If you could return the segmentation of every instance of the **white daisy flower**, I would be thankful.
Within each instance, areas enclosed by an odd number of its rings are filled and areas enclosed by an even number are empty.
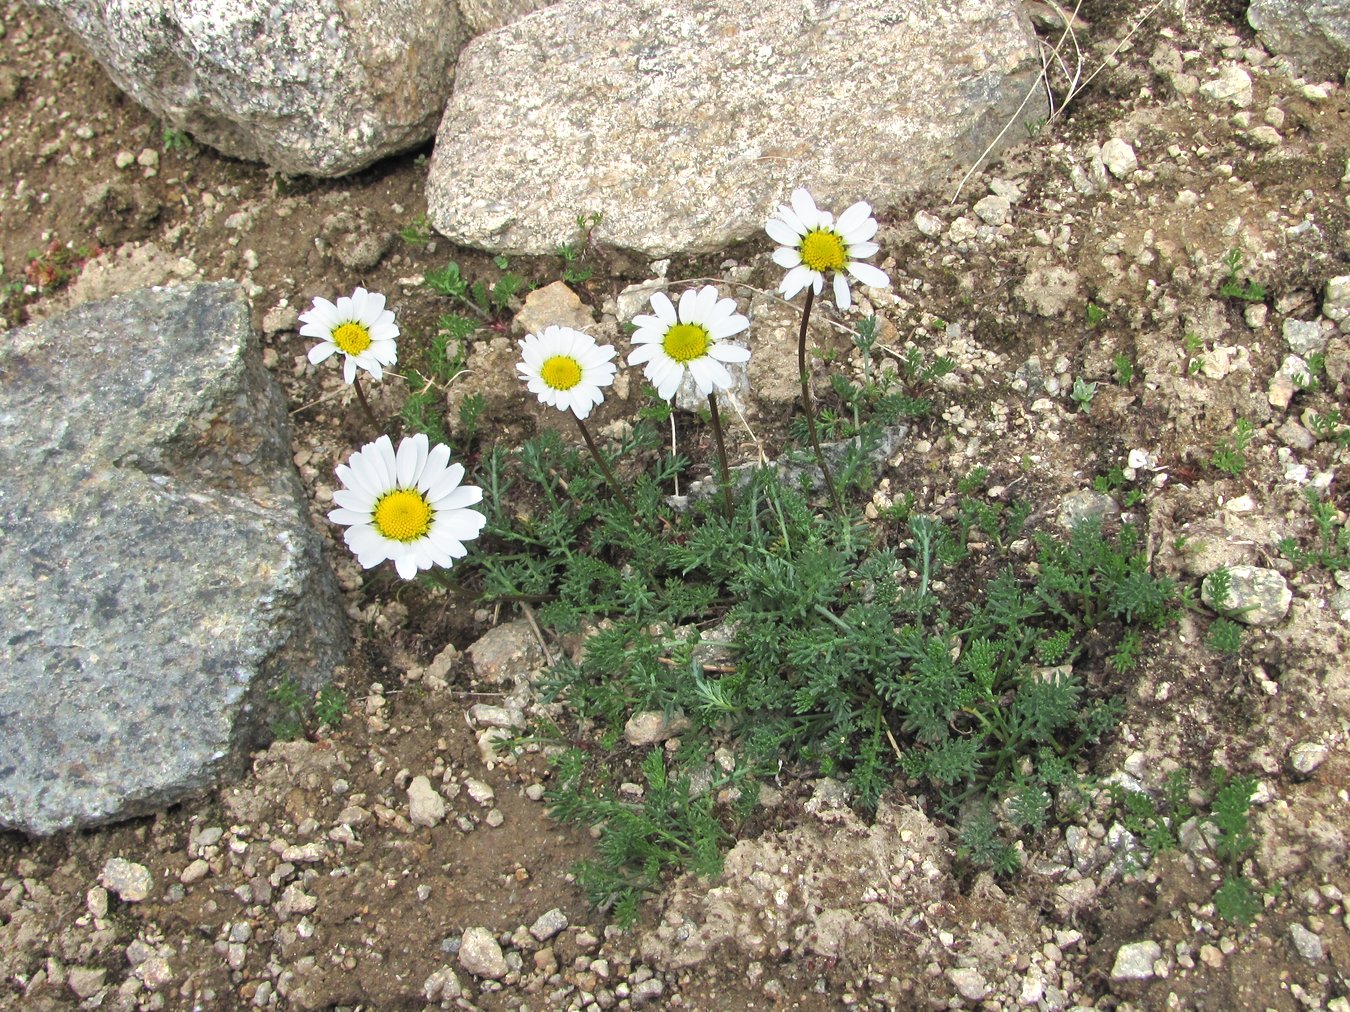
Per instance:
[[[698,290],[687,290],[681,295],[678,310],[663,292],[653,294],[650,301],[656,315],[638,315],[632,321],[638,327],[632,338],[635,348],[626,360],[630,366],[646,363],[644,374],[663,400],[672,400],[686,372],[692,376],[701,394],[707,396],[718,390],[730,389],[734,381],[723,363],[748,361],[750,349],[722,342],[749,327],[748,318],[736,312],[736,302],[729,298],[719,299],[717,287],[706,286]]]
[[[330,521],[347,526],[343,539],[365,569],[392,559],[400,578],[412,580],[419,570],[438,566],[449,568],[454,560],[468,554],[463,542],[477,538],[487,520],[483,513],[467,508],[481,501],[482,489],[461,484],[465,472],[462,464],[449,465],[450,449],[442,443],[431,448],[425,433],[402,439],[396,453],[387,434],[354,453],[347,464],[337,466],[336,473],[344,487],[332,494],[337,507],[328,514]]]
[[[603,402],[602,388],[612,384],[617,370],[613,362],[615,350],[612,345],[599,346],[591,336],[571,328],[551,324],[540,333],[527,335],[519,344],[523,360],[515,366],[531,392],[536,394],[541,402],[565,411],[570,409],[578,419],[586,419],[593,407]]]
[[[819,210],[806,188],[797,188],[791,196],[791,206],[780,205],[765,227],[770,237],[781,244],[772,256],[776,264],[788,270],[778,291],[789,300],[809,285],[820,295],[826,271],[833,273],[833,292],[837,306],[843,311],[851,306],[848,275],[865,285],[876,288],[889,286],[889,277],[876,267],[860,261],[877,253],[879,247],[872,239],[879,228],[868,203],[859,201],[851,206],[834,222],[832,214]]]
[[[304,326],[299,330],[302,336],[318,338],[321,342],[309,350],[308,357],[311,363],[318,364],[339,351],[344,355],[344,381],[349,384],[354,382],[358,367],[365,369],[378,381],[383,377],[383,367],[396,364],[396,339],[400,334],[393,312],[385,309],[385,296],[358,287],[351,296],[339,297],[336,304],[317,296],[311,308],[299,317]]]

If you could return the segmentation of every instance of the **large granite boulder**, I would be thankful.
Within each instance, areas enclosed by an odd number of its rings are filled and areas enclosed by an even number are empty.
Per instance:
[[[347,647],[341,602],[292,464],[285,397],[260,362],[242,289],[228,283],[149,290],[79,307],[62,316],[0,335],[0,691],[0,826],[43,835],[146,813],[191,795],[244,768],[249,750],[264,741],[277,714],[268,692],[286,678],[311,692],[328,679]]]
[[[360,170],[382,157],[421,144],[433,134],[451,88],[456,56],[468,36],[453,0],[32,0],[33,5],[54,11],[96,57],[119,87],[170,125],[234,157],[262,161],[283,172],[329,177]],[[490,13],[475,14],[490,23]]]
[[[438,132],[428,185],[429,211],[436,228],[455,242],[507,253],[543,254],[576,237],[579,212],[602,212],[598,240],[649,256],[716,249],[758,234],[770,212],[799,185],[807,185],[822,206],[840,209],[859,198],[883,207],[958,165],[968,165],[1012,122],[1003,139],[1024,135],[1021,124],[1046,114],[1034,39],[1017,0],[921,0],[899,7],[888,0],[817,4],[788,0],[564,0],[475,39],[461,53],[454,92]]]
[[[1350,0],[1252,0],[1248,13],[1248,22],[1258,31],[1261,42],[1273,53],[1286,57],[1301,74],[1315,80],[1343,81],[1350,66]]]

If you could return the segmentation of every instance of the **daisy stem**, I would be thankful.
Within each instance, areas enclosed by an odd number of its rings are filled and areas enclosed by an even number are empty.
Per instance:
[[[360,382],[359,376],[353,376],[353,385],[357,396],[367,416],[376,430],[380,430],[380,426],[369,404]]]
[[[711,418],[717,446],[721,471],[721,485],[726,518],[729,524],[733,519],[733,510],[730,489],[730,482],[728,462],[724,441],[723,431],[716,399],[716,391],[712,391],[708,396]]]
[[[819,443],[815,415],[806,363],[806,342],[809,319],[814,302],[814,288],[808,284],[806,288],[806,298],[802,313],[798,346],[798,362],[802,393],[802,401],[812,445],[827,488],[836,509],[841,516],[845,511]]]
[[[639,520],[630,502],[598,448],[581,418],[573,414],[574,419],[589,450],[599,466],[603,474],[628,514],[633,520],[635,525],[646,529],[646,525]]]

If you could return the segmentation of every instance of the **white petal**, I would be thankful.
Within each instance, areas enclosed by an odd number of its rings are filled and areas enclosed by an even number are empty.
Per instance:
[[[682,293],[679,300],[678,313],[679,320],[687,323],[698,318],[697,316],[698,296],[694,290],[688,289]]]
[[[651,305],[658,319],[667,326],[679,322],[674,305],[666,294],[662,292],[655,292],[650,299]]]
[[[327,342],[315,346],[310,349],[308,353],[308,359],[313,364],[318,364],[324,361],[338,350],[335,344]]]
[[[723,343],[716,343],[707,351],[710,357],[722,362],[741,362],[748,361],[751,356],[750,350],[735,344]]]
[[[719,321],[709,328],[710,335],[716,340],[722,340],[742,332],[749,327],[749,319],[741,314],[734,314],[725,320]]]
[[[403,554],[394,559],[396,569],[399,576],[405,580],[411,580],[416,577],[418,570],[418,566],[414,557],[410,554]]]
[[[772,218],[765,224],[765,231],[773,240],[787,247],[794,247],[798,245],[802,237],[802,233],[796,232],[784,221],[778,218]]]
[[[792,194],[790,200],[792,208],[808,231],[820,224],[821,215],[810,193],[804,188],[798,187]]]
[[[412,486],[420,464],[417,439],[414,437],[401,440],[396,452],[395,463],[396,481],[399,488],[408,488]],[[423,452],[425,454],[426,436],[420,433]]]
[[[483,497],[483,491],[480,487],[465,485],[457,488],[444,495],[439,499],[431,502],[433,508],[439,512],[444,511],[464,509],[481,501]]]
[[[835,272],[833,279],[833,290],[836,303],[840,310],[847,310],[851,304],[851,294],[849,289],[846,275],[841,272]]]
[[[800,251],[792,247],[782,246],[775,249],[772,258],[774,263],[783,268],[788,269],[798,266],[802,262]]]
[[[356,378],[357,364],[356,359],[349,355],[344,358],[344,381],[348,384],[352,384]]]
[[[630,353],[627,359],[628,366],[636,366],[649,361],[655,355],[661,350],[660,345],[655,343],[644,343],[633,349]]]
[[[465,470],[462,464],[456,463],[445,469],[424,493],[429,501],[434,502],[454,490],[463,480]]]
[[[864,259],[873,255],[880,249],[877,243],[868,241],[870,242],[860,242],[847,246],[847,253],[850,259]]]
[[[875,288],[883,288],[889,286],[890,281],[887,275],[882,271],[870,264],[850,262],[847,266],[848,272],[860,282],[865,285]]]
[[[839,217],[836,227],[841,234],[850,232],[863,224],[871,214],[871,207],[867,202],[859,201],[845,210]]]
[[[777,215],[794,233],[794,238],[790,244],[795,246],[800,239],[811,230],[801,220],[792,208],[781,204],[777,211]]]
[[[812,270],[804,265],[798,265],[787,272],[782,281],[779,290],[785,299],[790,300],[809,284],[818,283],[822,277],[819,272]]]

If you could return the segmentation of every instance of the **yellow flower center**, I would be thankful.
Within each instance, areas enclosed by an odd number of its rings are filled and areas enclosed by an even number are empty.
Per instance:
[[[579,362],[570,356],[558,355],[550,358],[544,362],[540,370],[540,375],[546,385],[555,390],[565,391],[574,388],[582,380],[582,370]]]
[[[681,365],[703,357],[712,343],[708,331],[701,324],[677,323],[669,328],[663,339],[663,349],[669,357]]]
[[[386,539],[401,542],[409,542],[419,539],[428,533],[433,511],[423,495],[415,489],[395,489],[380,498],[376,503],[373,518],[374,527]]]
[[[348,321],[335,328],[332,334],[332,340],[340,350],[349,355],[358,355],[365,351],[372,344],[370,332],[366,326],[354,321]]]
[[[842,238],[832,231],[825,229],[817,229],[807,233],[802,240],[800,250],[803,263],[810,269],[818,272],[833,271],[838,272],[845,269],[847,262],[847,252]]]

